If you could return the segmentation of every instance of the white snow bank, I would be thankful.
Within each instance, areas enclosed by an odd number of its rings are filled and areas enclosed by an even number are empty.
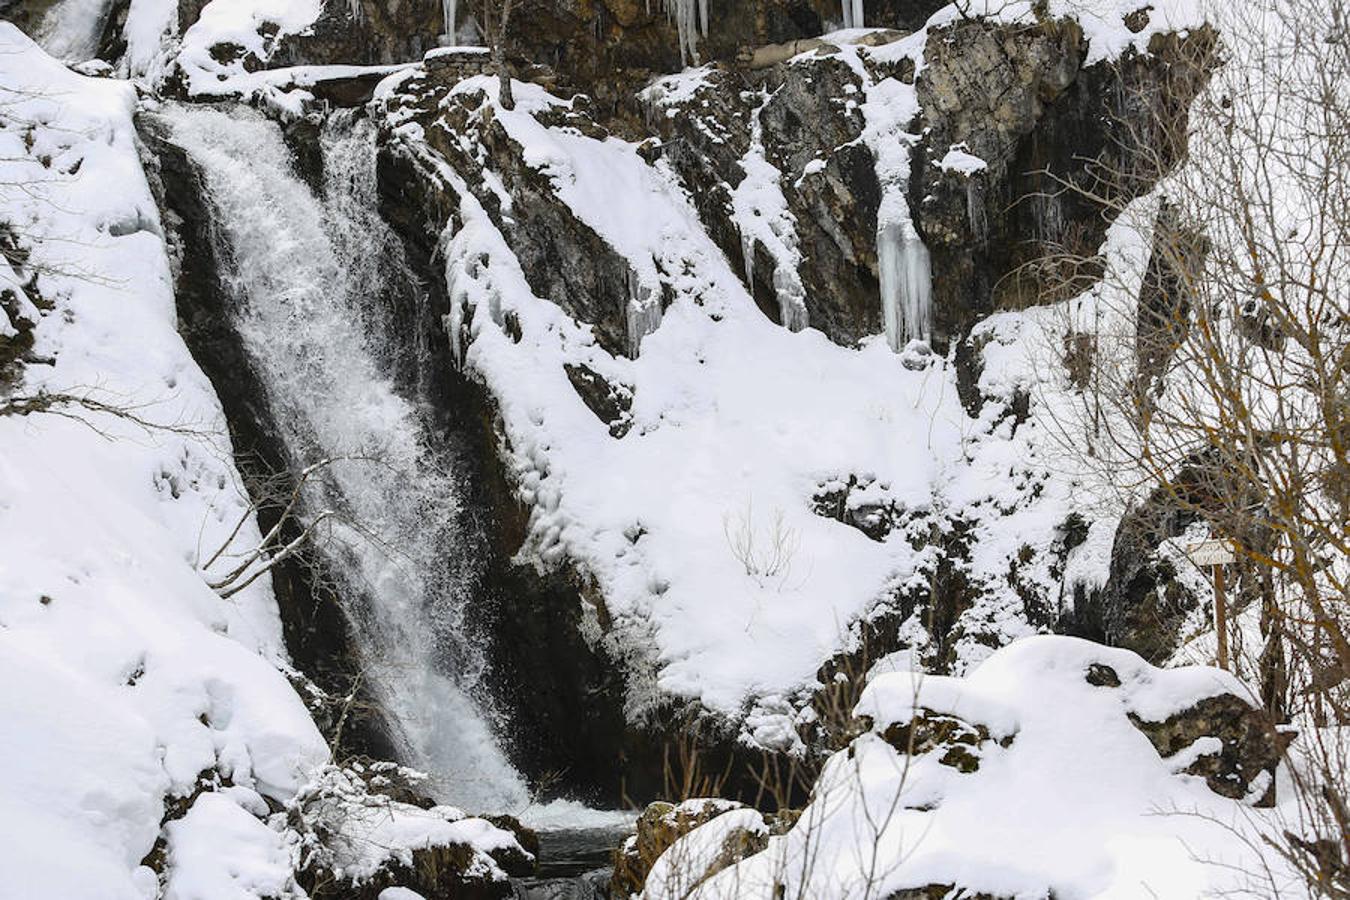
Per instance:
[[[201,795],[182,819],[169,823],[166,827],[169,872],[164,891],[164,900],[249,900],[260,897],[284,898],[299,894],[292,873],[291,855],[283,837],[225,793],[208,792]]]
[[[1194,897],[1233,886],[1242,874],[1224,866],[1255,867],[1261,863],[1241,841],[1266,822],[1266,813],[1212,793],[1201,778],[1177,773],[1179,759],[1163,759],[1128,716],[1162,717],[1219,692],[1246,692],[1229,674],[1209,668],[1156,669],[1130,653],[1063,637],[1036,637],[1001,648],[963,680],[924,678],[916,684],[909,672],[878,676],[858,710],[878,717],[873,729],[831,759],[797,825],[786,836],[771,838],[768,850],[714,877],[690,895],[696,898],[798,896],[853,899],[938,883],[1009,897]],[[949,710],[972,724],[991,726],[991,739],[973,748],[979,767],[966,773],[940,761],[941,751],[907,757],[880,737],[886,722],[907,720],[916,689],[922,705]],[[1120,688],[1092,686],[1085,678],[1090,664],[1110,665],[1120,677]],[[1204,740],[1187,752],[1197,755],[1214,749]],[[651,900],[667,895],[649,890]]]
[[[196,564],[222,543],[245,509],[218,400],[177,333],[170,272],[157,212],[137,157],[131,118],[136,95],[129,84],[77,77],[5,22],[0,24],[0,92],[6,95],[0,133],[0,212],[31,252],[42,300],[55,305],[37,325],[35,354],[55,363],[29,365],[16,394],[69,393],[128,410],[145,425],[106,413],[67,405],[69,415],[0,416],[0,736],[0,897],[138,898],[152,873],[137,867],[156,839],[165,793],[186,793],[206,768],[279,800],[289,799],[309,770],[326,759],[328,749],[278,666],[285,662],[277,610],[266,578],[226,602],[208,588]],[[250,521],[238,537],[241,545],[259,538]]]

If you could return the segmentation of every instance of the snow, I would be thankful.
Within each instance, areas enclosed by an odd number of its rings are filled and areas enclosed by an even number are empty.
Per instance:
[[[288,897],[296,892],[289,851],[282,836],[225,793],[207,792],[198,797],[185,817],[166,826],[169,873],[163,893],[165,900],[248,900],[259,897]]]
[[[177,47],[179,25],[178,18],[178,4],[173,0],[131,0],[123,30],[123,36],[126,41],[126,51],[120,64],[123,74],[132,78],[143,80],[152,85],[159,85],[166,76]]]
[[[8,23],[0,23],[0,82],[16,95],[7,105],[0,134],[1,184],[25,186],[0,192],[0,211],[31,247],[43,297],[57,305],[37,324],[35,353],[56,363],[28,366],[18,394],[68,393],[129,410],[143,423],[74,405],[67,412],[0,419],[0,667],[7,690],[0,692],[0,833],[0,897],[142,897],[148,872],[137,867],[155,841],[165,796],[189,792],[200,772],[210,769],[280,801],[289,798],[309,768],[327,759],[327,748],[280,668],[286,662],[276,607],[266,578],[226,603],[208,588],[196,562],[220,544],[245,510],[219,403],[177,333],[170,271],[157,211],[138,161],[131,118],[136,96],[128,84],[80,77],[45,55]],[[237,537],[241,545],[259,537],[251,520]]]
[[[881,337],[847,349],[809,328],[795,333],[768,322],[702,229],[687,196],[664,165],[649,166],[628,143],[541,124],[534,112],[562,103],[533,85],[518,85],[514,112],[494,105],[495,79],[461,82],[455,94],[475,95],[521,146],[526,162],[549,177],[558,196],[654,286],[665,276],[674,298],[634,359],[605,353],[587,327],[531,292],[506,241],[457,173],[428,149],[417,126],[390,115],[405,152],[418,155],[460,194],[462,227],[443,238],[451,308],[447,329],[459,363],[492,391],[501,416],[504,455],[520,498],[531,509],[530,533],[519,558],[545,569],[569,560],[601,590],[615,627],[597,638],[629,667],[629,713],[639,718],[661,694],[689,698],[734,717],[752,716],[750,741],[790,745],[789,727],[822,659],[851,644],[850,625],[903,591],[923,589],[938,551],[925,538],[929,524],[963,520],[973,525],[969,578],[984,591],[966,616],[956,655],[958,671],[989,655],[991,647],[1030,633],[1021,597],[1009,582],[1009,568],[1024,547],[1035,551],[1027,577],[1058,599],[1048,561],[1068,513],[1096,499],[1062,463],[1049,426],[1033,420],[1014,429],[997,401],[972,420],[957,401],[954,366],[930,354],[895,354]],[[1007,314],[1021,337],[991,344],[981,386],[993,399],[1011,402],[1016,392],[1064,391],[1063,376],[1037,363],[1040,339],[1053,347],[1059,319],[1048,314]],[[812,497],[829,485],[845,485],[853,475],[862,490],[852,507],[883,498],[900,513],[901,527],[881,541],[812,510]],[[632,431],[617,440],[580,400],[562,368],[577,363],[633,390]],[[911,93],[889,95],[899,109],[876,113],[897,127],[912,118]],[[906,626],[920,648],[927,639],[921,616]],[[687,73],[661,90],[684,91],[701,75]],[[503,328],[508,314],[520,325],[519,342]]]
[[[244,59],[249,55],[266,64],[283,36],[302,32],[314,24],[322,11],[322,0],[211,0],[202,10],[198,19],[184,34],[177,62],[185,76],[186,86],[190,95],[217,96],[249,92],[255,85],[245,68]],[[223,62],[212,56],[212,49],[220,45],[233,45],[239,48],[239,54]]]
[[[898,673],[877,676],[856,711],[876,718],[873,728],[831,759],[798,823],[786,836],[770,838],[768,850],[717,875],[688,895],[697,898],[783,896],[839,897],[882,896],[906,888],[942,883],[997,896],[1118,897],[1190,897],[1239,885],[1242,873],[1225,867],[1260,866],[1261,860],[1234,836],[1259,837],[1258,829],[1274,821],[1269,814],[1212,793],[1201,778],[1176,772],[1198,756],[1216,749],[1206,738],[1171,759],[1163,759],[1129,718],[1132,713],[1149,721],[1189,707],[1202,698],[1229,691],[1246,693],[1228,673],[1206,668],[1156,669],[1133,654],[1070,638],[1037,636],[1002,648],[962,680]],[[965,773],[939,761],[943,751],[904,755],[880,738],[888,723],[908,721],[917,704],[989,728],[992,738],[971,749],[980,765]],[[1089,664],[1109,665],[1120,675],[1121,688],[1095,687],[1084,679]],[[720,830],[704,825],[687,838],[707,844]],[[649,881],[649,900],[671,896]]]
[[[954,172],[968,176],[987,169],[987,165],[984,160],[968,152],[968,149],[964,143],[951,146],[942,159],[934,163],[937,167],[946,172]]]

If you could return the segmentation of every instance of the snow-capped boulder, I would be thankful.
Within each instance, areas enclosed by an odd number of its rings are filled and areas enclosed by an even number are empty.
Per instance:
[[[766,821],[760,813],[737,802],[714,798],[687,800],[679,803],[657,802],[648,805],[637,821],[635,831],[615,852],[611,891],[616,898],[640,894],[652,875],[663,886],[655,896],[664,896],[669,882],[677,879],[691,883],[707,878],[744,857],[763,849],[768,833]],[[688,834],[714,821],[718,821],[717,833],[703,832],[700,841],[674,850]],[[671,856],[661,868],[657,869],[658,861],[669,852]],[[678,856],[679,866],[671,865]]]
[[[1250,838],[1258,828],[1280,821],[1259,808],[1271,786],[1279,741],[1237,681],[1225,671],[1203,667],[1157,669],[1133,654],[1066,637],[1036,637],[1000,649],[963,679],[896,672],[875,676],[855,710],[864,731],[829,760],[806,808],[786,835],[767,838],[766,849],[677,896],[743,898],[794,896],[931,898],[958,895],[989,897],[1199,895],[1240,879],[1242,865],[1259,864],[1254,855],[1234,855],[1233,830]]]
[[[523,848],[513,831],[451,807],[406,802],[388,795],[391,778],[397,785],[399,769],[390,763],[364,767],[328,767],[302,788],[285,812],[285,830],[294,855],[298,881],[314,900],[375,900],[388,888],[401,887],[429,897],[460,898],[512,897],[506,876],[528,874],[534,869],[534,856]]]

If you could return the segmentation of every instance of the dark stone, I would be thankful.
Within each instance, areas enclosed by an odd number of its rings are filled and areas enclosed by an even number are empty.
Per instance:
[[[628,385],[612,383],[585,364],[565,364],[565,370],[569,380],[583,401],[602,423],[607,425],[612,436],[620,439],[628,433],[632,425],[631,410],[633,399],[632,389]]]
[[[1212,791],[1232,799],[1248,798],[1259,775],[1264,772],[1269,776],[1267,787],[1255,801],[1257,807],[1271,807],[1275,801],[1275,772],[1293,735],[1276,731],[1273,723],[1264,712],[1233,694],[1224,694],[1201,700],[1192,707],[1159,722],[1148,722],[1131,713],[1130,719],[1148,738],[1162,757],[1168,758],[1206,737],[1218,738],[1223,743],[1219,753],[1201,755],[1185,769],[1186,773],[1203,777]]]
[[[1085,679],[1088,684],[1097,687],[1121,687],[1121,682],[1118,674],[1112,667],[1102,664],[1094,663],[1089,665]]]

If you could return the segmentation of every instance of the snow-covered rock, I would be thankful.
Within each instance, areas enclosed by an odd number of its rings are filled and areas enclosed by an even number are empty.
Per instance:
[[[1236,719],[1216,730],[1203,711],[1207,704],[1224,697],[1254,713],[1243,687],[1224,671],[1201,667],[1158,670],[1136,656],[1069,637],[1026,638],[998,651],[962,679],[894,672],[876,677],[856,707],[866,730],[829,760],[808,804],[789,833],[768,839],[766,849],[677,895],[650,880],[644,897],[776,897],[948,896],[951,890],[996,897],[1196,896],[1242,883],[1243,871],[1259,865],[1260,832],[1282,821],[1252,806],[1271,783],[1274,756],[1267,757],[1243,796],[1223,797],[1190,767],[1242,742],[1245,729]],[[1139,723],[1186,720],[1197,724],[1186,745],[1154,746]],[[719,819],[686,837],[694,841]]]

